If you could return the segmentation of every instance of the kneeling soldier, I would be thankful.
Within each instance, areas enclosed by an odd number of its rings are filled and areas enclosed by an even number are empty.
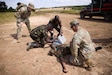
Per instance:
[[[30,48],[35,48],[42,47],[43,48],[46,43],[52,43],[53,41],[54,40],[50,40],[48,36],[48,31],[52,31],[52,29],[53,29],[51,25],[42,25],[40,26],[39,26],[33,29],[32,30],[30,33],[30,37],[35,41],[33,42],[27,43],[28,47],[27,50],[32,49]]]

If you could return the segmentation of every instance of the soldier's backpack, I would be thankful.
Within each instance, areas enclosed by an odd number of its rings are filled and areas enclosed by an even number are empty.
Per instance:
[[[21,3],[16,9],[17,12],[20,8],[25,6],[26,7],[28,6],[25,4]]]

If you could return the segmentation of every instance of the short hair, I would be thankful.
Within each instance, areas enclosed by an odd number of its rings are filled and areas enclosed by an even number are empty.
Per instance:
[[[59,19],[59,16],[57,15],[55,15],[55,19]]]

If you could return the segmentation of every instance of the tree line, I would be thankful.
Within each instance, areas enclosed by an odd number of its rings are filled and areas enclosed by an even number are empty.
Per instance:
[[[7,4],[3,1],[0,1],[0,12],[14,12],[16,10],[11,7],[8,8]]]

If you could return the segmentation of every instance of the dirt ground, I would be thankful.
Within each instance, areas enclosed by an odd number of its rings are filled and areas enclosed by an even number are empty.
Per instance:
[[[0,26],[0,75],[112,75],[112,22],[108,22],[110,23],[104,21],[103,18],[95,17],[92,18],[94,19],[85,19],[83,20],[79,19],[79,15],[60,14],[56,13],[50,13],[48,14],[42,15],[31,17],[30,16],[31,27],[34,28],[38,26],[43,24],[47,24],[50,19],[54,17],[54,15],[59,15],[62,22],[63,27],[63,31],[67,41],[66,43],[69,43],[74,33],[70,28],[69,26],[69,22],[75,19],[78,19],[80,23],[80,27],[81,26],[89,31],[90,34],[92,39],[96,46],[101,46],[104,48],[101,50],[97,51],[94,55],[92,59],[95,64],[95,66],[92,71],[88,71],[83,68],[70,65],[68,62],[69,61],[66,61],[67,65],[66,66],[68,70],[68,73],[63,73],[62,70],[61,64],[60,64],[55,56],[49,56],[48,53],[50,49],[48,44],[47,46],[46,44],[45,48],[39,48],[31,49],[30,51],[26,51],[27,46],[26,43],[28,42],[32,42],[32,39],[28,36],[25,35],[29,35],[28,31],[25,25],[23,25],[22,32],[23,37],[20,39],[20,43],[17,43],[15,39],[14,38],[16,31],[16,23],[8,23],[1,25]],[[66,57],[65,59],[67,59]]]

